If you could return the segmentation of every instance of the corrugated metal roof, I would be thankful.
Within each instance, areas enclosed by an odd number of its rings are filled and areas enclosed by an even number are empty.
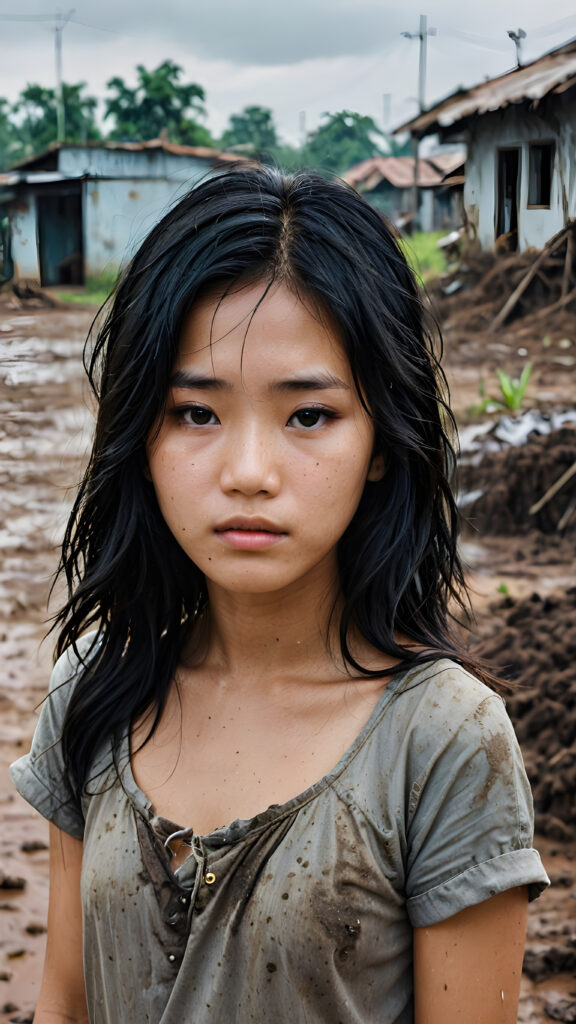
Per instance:
[[[237,154],[202,146],[188,146],[171,143],[159,138],[139,142],[91,141],[83,143],[75,143],[57,142],[53,143],[45,150],[15,165],[15,169],[25,168],[42,162],[45,158],[54,154],[63,149],[92,149],[115,150],[134,152],[157,150],[173,155],[209,160],[214,163],[223,162],[246,162],[249,158]]]
[[[576,83],[576,38],[534,61],[467,90],[460,89],[417,117],[395,129],[395,133],[410,131],[420,135],[430,134],[441,128],[451,127],[473,116],[501,109],[512,103],[529,102],[536,104],[546,95],[563,92]]]
[[[414,158],[409,156],[396,157],[382,156],[365,160],[349,169],[342,177],[350,184],[364,191],[370,191],[376,187],[384,180],[398,188],[411,188],[414,183]],[[435,158],[421,158],[418,162],[418,186],[422,188],[436,187],[442,184],[446,171],[432,165],[437,162]],[[463,164],[463,154],[450,154],[453,159],[450,169]]]

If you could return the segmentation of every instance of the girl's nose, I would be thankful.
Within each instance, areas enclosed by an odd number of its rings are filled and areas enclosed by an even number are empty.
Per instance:
[[[224,491],[253,495],[260,493],[271,495],[277,494],[280,484],[279,464],[272,438],[263,426],[250,425],[245,428],[237,430],[234,437],[229,439],[226,448],[226,455],[221,474],[221,486]]]

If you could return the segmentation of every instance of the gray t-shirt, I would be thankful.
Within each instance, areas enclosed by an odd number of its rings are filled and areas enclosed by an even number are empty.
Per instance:
[[[130,771],[128,734],[122,743],[117,768],[112,765],[110,742],[103,744],[80,804],[75,801],[61,757],[61,722],[77,668],[67,654],[56,665],[30,753],[11,766],[12,779],[23,796],[60,828],[84,841],[82,884],[85,977],[91,1024],[221,1024],[228,1021],[248,1024],[409,1024],[412,1020],[412,929],[434,924],[503,890],[526,884],[533,899],[548,882],[532,840],[531,797],[521,757],[502,699],[453,662],[444,661],[404,672],[389,683],[365,727],[331,773],[288,803],[272,806],[251,820],[238,820],[205,836],[192,836],[191,854],[174,873],[163,841],[181,826],[158,818]]]

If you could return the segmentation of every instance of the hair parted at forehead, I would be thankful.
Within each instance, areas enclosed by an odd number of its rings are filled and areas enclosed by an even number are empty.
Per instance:
[[[117,723],[154,703],[160,709],[194,613],[206,598],[205,582],[165,526],[146,472],[146,442],[162,414],[183,325],[196,300],[211,291],[220,296],[243,283],[284,284],[337,329],[360,394],[373,420],[376,449],[387,467],[382,481],[367,483],[358,511],[338,547],[342,604],[340,631],[343,656],[354,667],[347,640],[353,624],[373,646],[405,662],[460,652],[448,629],[448,599],[459,595],[463,578],[456,550],[457,513],[448,478],[454,461],[448,433],[453,425],[443,399],[444,380],[437,363],[419,291],[392,229],[383,216],[346,184],[306,172],[286,176],[276,169],[247,165],[219,170],[184,194],[152,230],[123,272],[97,336],[87,371],[100,402],[92,456],[66,532],[61,567],[69,586],[70,599],[60,614],[59,651],[96,622],[103,638],[99,660],[88,670],[97,694],[106,670],[115,683],[115,704],[107,709]],[[71,706],[68,750],[71,763],[85,765],[86,750],[95,739],[81,733],[79,712],[97,714],[82,688]],[[398,633],[414,640],[419,654],[397,644]],[[122,661],[114,668],[114,651]]]
[[[419,378],[420,361],[428,362],[429,344],[423,325],[422,306],[415,283],[391,229],[383,216],[343,182],[329,181],[312,172],[285,176],[277,170],[263,167],[238,167],[219,171],[190,190],[153,229],[126,269],[115,295],[113,308],[97,341],[92,364],[93,376],[103,354],[102,395],[106,393],[110,374],[116,382],[119,375],[139,390],[141,427],[148,430],[161,408],[184,319],[198,296],[217,284],[223,292],[236,283],[255,281],[282,283],[329,314],[339,330],[355,377],[371,409],[376,409],[381,391],[424,384]]]

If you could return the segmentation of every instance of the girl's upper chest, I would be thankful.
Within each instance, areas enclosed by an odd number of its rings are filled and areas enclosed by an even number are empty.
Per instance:
[[[283,805],[330,773],[358,736],[380,699],[385,683],[381,680],[328,682],[314,686],[302,686],[298,698],[279,689],[264,694],[253,688],[240,693],[212,687],[198,676],[193,685],[174,688],[156,732],[145,744],[145,722],[133,731],[131,742],[131,762],[134,779],[150,801],[156,813],[204,835],[236,819],[250,819],[274,804]]]

